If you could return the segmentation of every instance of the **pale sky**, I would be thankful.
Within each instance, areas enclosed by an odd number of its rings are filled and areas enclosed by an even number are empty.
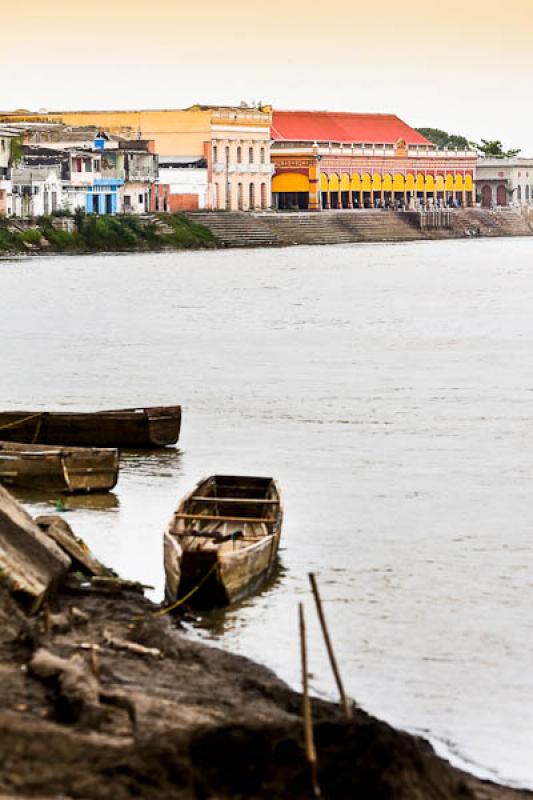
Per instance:
[[[177,0],[113,0],[105,7],[93,7],[67,0],[26,0],[22,10],[13,2],[0,10],[2,26],[0,108],[8,110],[16,108],[83,109],[186,107],[196,102],[236,104],[243,100],[268,102],[281,109],[319,109],[395,113],[414,126],[437,127],[475,139],[500,138],[505,147],[520,147],[525,155],[533,155],[533,0],[334,0],[271,0],[253,3],[249,0],[207,1],[185,5]]]

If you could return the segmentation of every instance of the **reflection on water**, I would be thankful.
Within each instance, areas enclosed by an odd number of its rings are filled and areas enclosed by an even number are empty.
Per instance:
[[[166,448],[149,450],[145,449],[137,450],[123,450],[120,454],[120,466],[121,470],[131,475],[134,471],[138,474],[149,477],[154,476],[161,479],[171,479],[179,472],[181,465],[182,453],[177,447],[167,447]]]
[[[309,657],[316,690],[336,694],[310,596],[307,573],[315,571],[347,691],[369,710],[402,727],[426,731],[470,763],[493,769],[495,776],[533,786],[533,589],[531,567],[533,552],[533,300],[532,239],[376,245],[42,259],[0,265],[0,408],[111,408],[182,403],[183,423],[179,449],[122,454],[115,508],[102,511],[78,501],[65,518],[101,559],[125,577],[155,586],[154,599],[163,599],[162,534],[181,497],[202,477],[214,473],[274,475],[284,496],[283,571],[276,584],[237,608],[201,620],[199,633],[233,650],[261,660],[295,686],[300,680],[296,604],[305,601],[309,631]],[[42,513],[43,499],[27,498],[29,511]]]
[[[192,615],[189,611],[186,615],[187,620],[193,622],[196,632],[206,639],[216,639],[231,631],[238,629],[241,616],[243,610],[255,607],[259,604],[268,600],[268,594],[280,588],[287,571],[279,555],[276,564],[271,574],[254,595],[226,608],[215,609],[208,612],[196,612]]]
[[[43,506],[48,509],[47,513],[53,510],[59,513],[79,509],[95,511],[116,511],[119,507],[119,499],[114,492],[97,492],[81,494],[64,494],[60,496],[56,493],[42,490],[18,489],[12,492],[20,501],[28,505],[37,506]]]

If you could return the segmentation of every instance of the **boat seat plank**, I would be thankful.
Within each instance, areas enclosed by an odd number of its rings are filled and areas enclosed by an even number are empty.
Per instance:
[[[219,497],[209,496],[193,495],[191,500],[212,503],[222,503],[245,504],[260,504],[279,505],[279,500],[274,499],[256,498]]]
[[[209,522],[214,521],[244,523],[272,523],[276,522],[276,518],[266,517],[240,517],[236,516],[214,515],[180,513],[176,512],[174,516],[175,519],[192,520],[196,520]]]

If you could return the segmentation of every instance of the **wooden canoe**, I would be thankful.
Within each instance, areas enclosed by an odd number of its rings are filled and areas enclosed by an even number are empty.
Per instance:
[[[108,491],[114,487],[118,477],[119,463],[118,450],[109,448],[105,449],[66,447],[56,447],[45,445],[24,444],[0,441],[0,483],[13,487],[39,488],[68,493]]]
[[[181,423],[181,406],[176,406],[158,407],[87,412],[39,411],[22,411],[0,412],[0,440],[28,443],[90,447],[112,447],[136,449],[161,447],[174,444],[178,441]]]
[[[202,480],[181,502],[165,533],[164,550],[167,601],[171,603],[185,597],[201,583],[187,601],[189,605],[204,609],[224,606],[238,601],[257,588],[269,577],[275,566],[281,532],[283,512],[280,494],[277,484],[272,478],[215,475]]]

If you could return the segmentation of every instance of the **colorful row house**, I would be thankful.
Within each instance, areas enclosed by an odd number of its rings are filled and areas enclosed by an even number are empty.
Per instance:
[[[153,211],[157,202],[158,160],[152,142],[123,140],[89,129],[74,129],[59,125],[48,126],[39,123],[13,130],[22,143],[14,163],[10,168],[12,204],[5,213],[25,217],[33,217],[62,210],[73,212],[80,207],[88,213],[107,214],[128,213],[141,214]]]
[[[281,210],[306,209],[317,211],[324,209],[381,208],[410,208],[434,206],[467,206],[475,204],[476,153],[472,151],[440,150],[419,133],[394,115],[332,113],[328,112],[275,111],[273,115],[271,155],[275,171],[272,186],[274,207]]]
[[[220,106],[198,105],[185,109],[87,111],[66,111],[14,114],[10,117],[20,123],[47,124],[80,127],[93,127],[106,131],[109,135],[131,140],[152,140],[162,163],[157,192],[157,206],[171,210],[255,210],[271,208],[271,189],[272,165],[270,155],[270,135],[273,111],[270,106],[255,107],[242,104],[238,106]]]

